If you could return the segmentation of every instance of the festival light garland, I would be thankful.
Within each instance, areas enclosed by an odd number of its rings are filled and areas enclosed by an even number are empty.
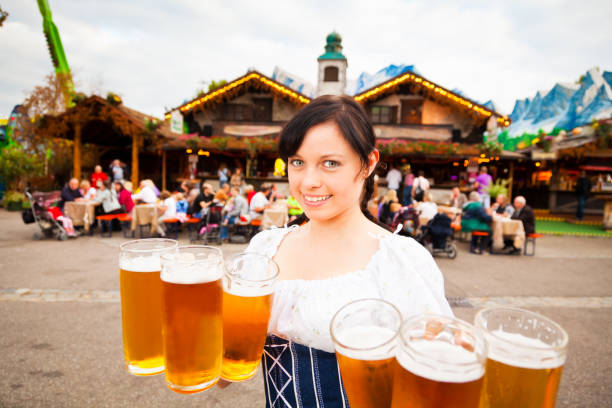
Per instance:
[[[464,106],[483,116],[488,117],[492,116],[493,112],[453,93],[417,75],[410,73],[408,73],[393,80],[389,81],[366,92],[356,96],[354,98],[357,102],[361,102],[388,90],[388,89],[408,81],[419,84],[448,99],[454,102]],[[497,122],[504,127],[510,126],[510,121],[508,117],[503,115],[497,118]]]
[[[207,94],[202,97],[179,107],[179,111],[186,112],[197,106],[202,104],[239,86],[246,82],[256,79],[268,86],[296,101],[302,104],[309,104],[310,99],[302,96],[296,92],[292,91],[285,87],[257,73],[253,72],[244,77],[237,80],[212,92]],[[167,120],[171,118],[171,113],[165,113],[165,119]]]

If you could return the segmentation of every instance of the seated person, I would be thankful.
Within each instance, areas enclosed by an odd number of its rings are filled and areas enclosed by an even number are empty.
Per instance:
[[[113,182],[118,202],[123,208],[126,213],[131,213],[134,206],[134,203],[132,199],[132,196],[128,190],[124,186],[122,180],[117,180]]]
[[[219,190],[215,193],[214,198],[215,202],[219,204],[224,206],[226,204],[230,197],[230,188],[229,184],[225,183],[224,183]]]
[[[98,181],[98,192],[94,200],[94,205],[96,205],[96,215],[119,214],[123,212],[123,210],[117,199],[115,191],[111,190],[111,183],[107,180],[102,181]]]
[[[237,219],[240,218],[244,222],[248,221],[249,207],[246,197],[240,193],[240,188],[235,186],[230,189],[231,196],[228,211],[222,223],[221,235],[222,239],[227,240],[229,237],[228,225],[235,224]]]
[[[253,197],[256,193],[256,192],[253,185],[249,184],[248,184],[244,186],[244,193],[246,194],[247,200],[250,206],[250,203]]]
[[[251,219],[261,217],[265,209],[270,207],[271,203],[267,198],[267,194],[268,195],[272,189],[272,183],[264,183],[261,187],[262,190],[253,195],[250,204],[250,210],[249,214]]]
[[[167,236],[166,235],[165,225],[163,221],[167,219],[172,219],[176,218],[176,201],[174,197],[171,193],[164,189],[160,194],[160,201],[157,206],[158,213],[162,213],[158,219],[157,232],[163,237]]]
[[[431,194],[428,192],[423,195],[423,201],[417,204],[417,210],[419,213],[420,217],[425,218],[430,220],[433,219],[438,212],[438,208],[436,203],[432,201]]]
[[[65,203],[65,202],[70,201],[82,201],[83,197],[79,189],[79,184],[78,179],[72,178],[65,187],[61,190],[61,199],[58,205],[62,211]]]
[[[303,210],[297,200],[291,195],[290,195],[287,202],[288,209],[289,221],[287,222],[290,222],[294,220],[303,213]]]
[[[211,185],[207,183],[203,183],[201,192],[195,199],[192,206],[191,211],[191,216],[199,218],[204,218],[208,212],[208,207],[213,204],[214,196],[213,189]]]
[[[454,208],[461,209],[462,209],[465,204],[466,204],[468,200],[466,195],[463,193],[461,193],[459,188],[455,186],[452,190],[450,198],[449,206]]]
[[[179,192],[175,194],[176,205],[176,209],[177,213],[186,214],[188,211],[189,206],[188,202],[185,198],[184,194],[180,192]]]
[[[108,180],[108,176],[104,171],[103,173],[102,168],[100,165],[96,165],[92,174],[90,178],[91,184],[91,186],[97,187],[98,183],[98,181],[103,181]]]
[[[510,205],[508,198],[503,194],[498,194],[495,202],[491,207],[495,213],[504,217],[511,217],[515,211],[512,205]]]
[[[463,208],[463,215],[461,221],[461,225],[462,231],[468,232],[479,231],[485,231],[490,233],[491,229],[490,225],[492,221],[492,216],[486,213],[482,203],[480,201],[480,195],[475,191],[470,193],[468,202]],[[482,253],[483,250],[489,246],[489,238],[481,239],[479,251]],[[473,241],[478,237],[472,236]]]
[[[522,196],[517,196],[513,202],[515,210],[510,219],[518,220],[522,221],[525,233],[526,237],[527,235],[535,233],[535,216],[530,206],[526,205],[526,199]],[[513,248],[513,240],[509,239],[504,239],[504,249],[512,248],[512,253],[520,253],[521,249],[519,248]]]
[[[153,189],[145,179],[140,182],[140,189],[136,194],[132,194],[132,199],[135,204],[152,204],[156,203],[157,199],[157,195]]]
[[[94,199],[97,193],[97,190],[93,187],[91,185],[89,181],[87,180],[82,180],[80,186],[80,190],[84,200],[85,200],[89,201]]]
[[[389,226],[392,224],[395,213],[397,210],[397,208],[392,208],[393,203],[398,204],[399,202],[396,190],[392,189],[389,189],[384,197],[382,201],[382,205],[380,208],[379,217],[379,221]]]

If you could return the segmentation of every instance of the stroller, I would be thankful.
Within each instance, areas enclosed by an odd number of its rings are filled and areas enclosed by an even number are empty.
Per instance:
[[[205,246],[208,244],[209,240],[215,240],[219,246],[222,244],[221,231],[221,227],[223,220],[223,206],[219,205],[211,205],[207,214],[205,222],[201,227],[199,236]]]
[[[37,232],[32,236],[36,240],[53,237],[62,241],[67,239],[68,235],[62,226],[60,222],[56,221],[48,211],[51,206],[60,200],[60,192],[43,193],[37,192],[30,194],[27,190],[25,194],[30,203],[31,208],[22,210],[22,220],[27,224],[36,222],[40,228],[41,232]]]
[[[421,233],[417,239],[419,243],[429,250],[432,255],[440,253],[445,253],[450,259],[454,259],[457,255],[457,248],[452,238],[453,234],[451,226],[451,220],[446,214],[438,213],[425,225],[421,226]]]

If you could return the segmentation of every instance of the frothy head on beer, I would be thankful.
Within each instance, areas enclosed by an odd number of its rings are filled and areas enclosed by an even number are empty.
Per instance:
[[[180,284],[192,284],[209,282],[218,280],[223,276],[222,253],[218,248],[198,245],[179,247],[177,252],[162,255],[161,260],[161,279],[166,282]]]
[[[406,370],[418,376],[433,381],[455,383],[461,383],[475,381],[484,375],[487,348],[483,335],[478,329],[466,322],[449,317],[434,315],[422,315],[405,321],[400,330],[401,345],[396,356],[398,363]]]
[[[178,247],[178,241],[167,239],[142,239],[125,242],[120,246],[119,267],[123,270],[133,272],[159,272],[161,269],[160,256],[163,254],[176,251]]]
[[[247,297],[268,295],[273,293],[274,289],[274,284],[278,278],[279,272],[278,265],[270,258],[261,254],[246,252],[228,258],[225,262],[224,290],[234,295]]]

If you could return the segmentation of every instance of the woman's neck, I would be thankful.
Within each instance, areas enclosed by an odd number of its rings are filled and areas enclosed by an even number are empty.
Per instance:
[[[308,231],[318,237],[324,239],[341,239],[353,237],[357,235],[371,230],[375,230],[376,226],[366,218],[359,207],[354,207],[333,218],[323,221],[311,220],[308,224]]]

